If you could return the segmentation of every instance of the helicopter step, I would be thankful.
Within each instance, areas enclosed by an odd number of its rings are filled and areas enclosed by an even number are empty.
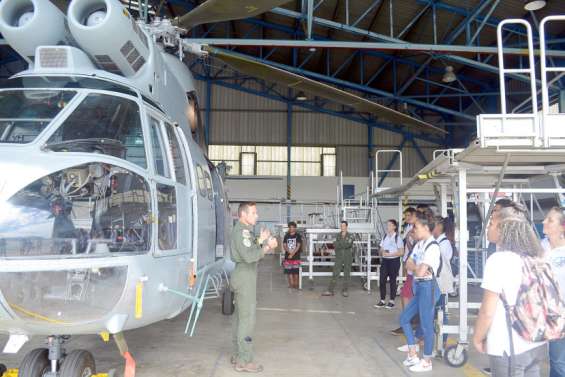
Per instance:
[[[168,292],[186,298],[192,302],[185,330],[185,334],[189,334],[189,336],[193,336],[199,316],[205,300],[222,297],[222,313],[228,315],[233,314],[233,294],[230,289],[229,279],[227,271],[223,268],[215,272],[209,272],[215,266],[209,265],[200,272],[200,277],[195,287],[190,288],[190,293],[184,292],[170,288],[163,284],[158,288],[162,292]]]

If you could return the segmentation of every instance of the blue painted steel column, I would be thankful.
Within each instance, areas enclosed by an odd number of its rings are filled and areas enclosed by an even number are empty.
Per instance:
[[[206,145],[209,145],[209,137],[211,125],[211,105],[212,85],[212,81],[210,77],[208,75],[208,78],[206,82],[206,102],[205,107],[206,105],[205,116],[205,137]]]
[[[293,108],[291,100],[292,96],[287,103],[287,199],[287,220],[291,222],[291,206],[290,202],[292,197],[291,172],[291,155],[292,133],[292,124]],[[291,90],[289,90],[290,95]]]
[[[367,126],[367,135],[368,141],[367,145],[368,151],[368,169],[369,177],[373,171],[373,157],[372,159],[373,152],[372,154],[373,148],[373,127],[372,125],[368,123]]]

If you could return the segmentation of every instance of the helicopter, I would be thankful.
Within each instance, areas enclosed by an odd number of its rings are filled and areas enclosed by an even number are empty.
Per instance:
[[[258,72],[257,64],[213,47],[193,45],[181,34],[198,24],[254,16],[289,1],[209,0],[178,19],[137,20],[119,0],[71,0],[66,14],[48,0],[3,0],[0,4],[0,31],[7,42],[30,66],[7,80],[0,86],[0,331],[10,335],[3,352],[17,353],[32,336],[46,336],[46,347],[27,352],[20,365],[19,377],[68,377],[96,375],[94,356],[86,350],[66,351],[70,336],[99,333],[105,340],[112,336],[125,360],[125,377],[135,376],[135,363],[122,332],[174,317],[190,308],[189,326],[192,335],[209,285],[222,292],[224,314],[234,311],[228,276],[234,264],[229,259],[229,234],[232,222],[221,171],[206,158],[206,139],[193,78],[183,59],[185,51],[200,56],[215,55],[238,69],[267,77],[271,73],[281,81],[350,105],[357,104],[367,111],[374,111],[419,127],[423,122],[343,91],[272,67]]]

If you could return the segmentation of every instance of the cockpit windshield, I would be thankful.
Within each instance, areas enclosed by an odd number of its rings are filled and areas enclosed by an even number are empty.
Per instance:
[[[25,144],[34,141],[37,137],[57,115],[72,99],[76,95],[75,91],[29,89],[31,90],[10,90],[0,91],[0,143]]]
[[[105,154],[124,159],[145,168],[147,167],[139,105],[134,101],[123,97],[91,92],[65,120],[44,146],[44,149],[60,152],[88,152]]]
[[[0,257],[33,257],[56,256],[60,257],[93,255],[98,256],[120,253],[144,253],[150,249],[152,215],[149,185],[144,178],[126,169],[105,163],[89,163],[68,168],[40,178],[23,188],[7,201],[0,201]]]

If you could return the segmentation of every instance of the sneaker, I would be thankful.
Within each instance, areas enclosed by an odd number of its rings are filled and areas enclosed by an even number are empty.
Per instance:
[[[418,356],[414,356],[412,357],[408,356],[403,362],[403,365],[407,367],[411,367],[420,363],[420,360]]]
[[[395,307],[395,303],[393,301],[389,301],[386,305],[386,309],[393,309]]]
[[[399,336],[404,334],[403,330],[400,326],[399,328],[392,330],[390,333],[393,335]]]
[[[232,355],[230,358],[230,363],[235,366],[237,364],[237,360],[236,356]]]
[[[386,305],[384,301],[385,300],[380,300],[377,304],[373,305],[376,308],[384,308]]]
[[[330,290],[324,292],[323,291],[322,296],[334,296],[334,292],[332,291],[328,291]]]
[[[398,347],[397,348],[398,351],[403,352],[409,352],[409,347],[406,343],[405,345]],[[417,343],[415,346],[416,352],[419,352],[419,346]]]
[[[482,371],[485,375],[490,376],[492,375],[491,368],[483,368]]]
[[[348,290],[343,290],[342,292],[342,296],[344,297],[348,297],[349,295]]]
[[[234,367],[235,371],[240,372],[255,373],[259,373],[263,371],[263,366],[259,364],[252,363],[248,363],[246,364],[236,364]]]
[[[411,366],[409,369],[412,372],[431,372],[432,370],[432,363],[424,360],[420,360],[417,364]]]

